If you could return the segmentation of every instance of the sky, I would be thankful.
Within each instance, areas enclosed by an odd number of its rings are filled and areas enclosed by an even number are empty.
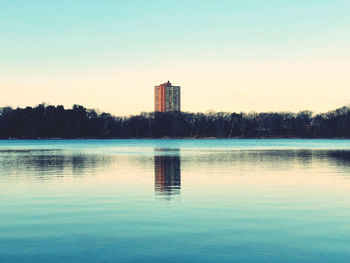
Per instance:
[[[183,111],[196,112],[205,112],[209,110],[231,112],[258,112],[311,110],[315,112],[325,112],[350,104],[350,0],[344,0],[132,0],[0,0],[0,107],[5,106],[19,107],[34,106],[43,102],[55,105],[63,105],[68,108],[76,104],[121,116],[154,111],[154,86],[170,80],[172,84],[181,86],[181,106]]]

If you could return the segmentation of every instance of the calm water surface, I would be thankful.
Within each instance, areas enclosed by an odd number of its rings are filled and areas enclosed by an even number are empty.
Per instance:
[[[350,140],[62,140],[42,141],[0,141],[0,262],[196,262],[350,262]]]

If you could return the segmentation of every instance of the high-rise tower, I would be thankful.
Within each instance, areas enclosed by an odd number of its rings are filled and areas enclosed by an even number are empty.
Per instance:
[[[159,112],[180,111],[180,86],[172,86],[170,82],[168,80],[168,82],[155,87],[155,112]]]

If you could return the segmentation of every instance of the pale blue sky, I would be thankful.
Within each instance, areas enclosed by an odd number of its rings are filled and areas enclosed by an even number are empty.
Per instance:
[[[229,111],[259,111],[282,110],[298,111],[306,108],[316,111],[324,111],[350,103],[350,0],[298,0],[190,1],[144,1],[34,0],[0,0],[0,106],[9,105],[14,106],[35,105],[43,101],[54,104],[63,104],[68,107],[76,103],[121,115],[131,114],[153,110],[153,86],[169,79],[175,84],[183,86],[183,111],[205,111],[209,109]]]

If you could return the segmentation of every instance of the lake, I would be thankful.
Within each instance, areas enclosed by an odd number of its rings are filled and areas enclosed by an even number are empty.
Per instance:
[[[328,262],[350,262],[350,140],[254,139],[210,140],[146,140],[19,140],[0,141],[0,262],[176,262]]]

